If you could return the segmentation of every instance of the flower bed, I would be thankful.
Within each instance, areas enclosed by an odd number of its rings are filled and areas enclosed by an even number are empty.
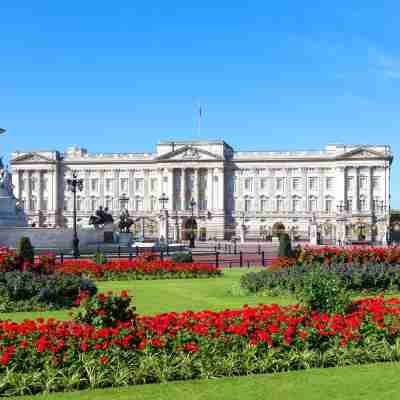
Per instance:
[[[298,306],[282,307],[275,305],[260,305],[256,307],[245,307],[239,310],[168,313],[151,316],[140,316],[133,320],[102,328],[71,321],[40,320],[15,323],[6,321],[0,322],[0,372],[2,381],[0,395],[9,395],[113,386],[173,380],[283,371],[306,368],[356,364],[379,361],[400,360],[400,301],[396,299],[386,300],[380,297],[355,302],[351,313],[343,315],[318,314],[306,311]]]
[[[113,260],[109,261],[104,264],[97,264],[91,260],[65,260],[63,264],[58,264],[56,268],[59,273],[82,274],[90,278],[98,280],[121,280],[144,279],[148,278],[153,279],[180,278],[195,278],[219,276],[222,275],[222,271],[213,265],[200,263],[177,263],[167,260],[149,260],[143,257],[132,260]]]
[[[369,263],[385,263],[393,265],[400,264],[400,247],[369,247],[355,246],[341,247],[319,246],[306,246],[302,248],[296,248],[294,252],[294,257],[290,258],[284,257],[280,257],[273,259],[270,265],[270,269],[276,269],[293,266],[294,264],[309,265],[318,263],[326,265],[339,264],[345,264],[350,263],[356,265],[361,265]]]

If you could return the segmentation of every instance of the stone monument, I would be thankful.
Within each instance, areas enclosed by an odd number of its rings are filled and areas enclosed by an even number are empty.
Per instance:
[[[28,227],[27,218],[23,209],[15,197],[13,193],[12,177],[10,171],[4,167],[0,156],[0,227]],[[5,130],[0,128],[0,134],[5,132]]]

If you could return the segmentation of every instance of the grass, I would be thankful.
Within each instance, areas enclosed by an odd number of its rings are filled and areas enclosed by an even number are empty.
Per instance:
[[[400,371],[400,363],[388,363],[351,367],[324,369],[318,369],[266,375],[259,375],[236,378],[226,378],[211,380],[204,380],[142,385],[133,387],[97,390],[34,396],[17,397],[21,400],[78,400],[163,400],[167,399],[182,400],[279,400],[319,400],[323,399],[336,400],[375,400],[400,399],[398,378]]]
[[[155,314],[160,312],[194,310],[202,310],[206,309],[219,310],[229,308],[239,308],[245,304],[254,305],[261,303],[277,303],[283,305],[292,303],[294,299],[286,297],[264,297],[242,294],[239,285],[240,276],[253,269],[243,268],[225,269],[223,277],[214,278],[186,279],[147,280],[125,281],[116,281],[98,282],[98,288],[101,292],[128,290],[133,297],[137,312],[141,314]],[[9,319],[15,321],[35,318],[40,316],[61,319],[69,319],[69,312],[65,310],[60,311],[4,313],[0,314],[0,319]]]

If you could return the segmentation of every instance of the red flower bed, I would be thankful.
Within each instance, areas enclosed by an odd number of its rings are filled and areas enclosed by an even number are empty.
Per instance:
[[[323,353],[338,354],[343,351],[362,351],[366,354],[359,361],[374,360],[395,355],[391,349],[400,337],[400,301],[396,299],[385,300],[381,297],[357,301],[352,312],[345,315],[332,315],[307,312],[296,305],[285,307],[274,305],[245,306],[238,310],[167,313],[151,316],[140,316],[131,321],[120,323],[113,327],[97,328],[93,325],[70,321],[42,320],[18,322],[0,321],[0,374],[12,369],[13,373],[32,373],[49,367],[64,371],[66,377],[71,372],[85,374],[85,362],[91,362],[98,366],[110,364],[119,369],[130,363],[139,366],[141,362],[160,363],[160,368],[172,367],[175,372],[171,379],[175,379],[182,369],[182,378],[199,376],[200,365],[225,371],[217,361],[237,356],[239,371],[246,371],[242,365],[250,353],[253,363],[277,357],[273,363],[273,371],[300,367],[293,356],[296,351],[299,357],[304,353],[309,360],[312,351],[315,357],[315,366],[325,366]],[[373,352],[381,342],[391,351],[389,356],[374,353],[368,358],[369,351]],[[154,368],[144,372],[137,367],[132,374],[147,373],[155,382]],[[176,370],[177,361],[184,363]],[[293,361],[293,368],[288,366]]]
[[[283,257],[278,257],[272,260],[270,267],[276,269],[290,267],[296,264],[301,264],[305,265],[318,263],[328,265],[349,263],[361,265],[369,263],[385,263],[393,265],[400,264],[400,246],[395,247],[351,246],[344,247],[326,246],[305,246],[296,252],[296,256],[291,258]]]
[[[100,280],[125,279],[138,279],[148,277],[162,278],[171,277],[185,278],[192,277],[205,277],[221,275],[221,270],[213,265],[200,263],[177,263],[167,260],[149,260],[143,257],[132,260],[113,260],[103,264],[97,264],[93,261],[89,260],[65,260],[63,264],[58,264],[56,268],[57,272],[67,273],[82,274]]]
[[[364,344],[370,336],[379,335],[390,342],[400,336],[400,300],[396,299],[385,300],[381,297],[360,300],[355,303],[355,310],[347,315],[307,313],[297,305],[282,307],[275,305],[262,305],[218,312],[208,310],[199,312],[165,313],[153,316],[140,316],[133,322],[120,323],[115,327],[97,328],[91,325],[68,321],[42,320],[18,322],[0,321],[0,365],[25,370],[34,362],[37,367],[56,354],[60,355],[59,366],[67,359],[66,364],[70,364],[73,358],[81,352],[94,352],[98,355],[111,356],[115,350],[122,349],[134,352],[155,351],[160,348],[170,351],[182,350],[190,352],[208,351],[210,344],[223,346],[223,351],[228,352],[244,345],[256,346],[263,349],[304,348],[320,348],[337,344],[343,347]]]

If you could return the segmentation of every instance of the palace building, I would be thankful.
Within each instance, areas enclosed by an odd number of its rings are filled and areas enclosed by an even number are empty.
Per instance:
[[[25,210],[32,226],[71,226],[73,213],[72,193],[68,191],[66,180],[75,172],[83,181],[83,190],[78,193],[76,205],[79,225],[87,225],[89,218],[100,205],[108,208],[116,219],[125,207],[149,237],[157,235],[161,202],[169,212],[171,237],[176,226],[184,233],[187,228],[195,228],[199,236],[206,238],[230,238],[238,234],[243,225],[248,238],[257,238],[270,234],[275,223],[280,223],[296,237],[308,236],[310,221],[317,221],[322,237],[327,240],[336,238],[338,221],[344,221],[347,236],[357,231],[366,237],[384,235],[389,214],[391,150],[389,145],[357,145],[331,144],[321,150],[301,151],[242,151],[233,148],[223,140],[174,140],[158,142],[154,152],[142,153],[91,154],[85,148],[71,147],[64,152],[54,151],[17,151],[12,154],[12,164],[14,192]],[[168,200],[164,202],[158,201],[163,194]]]

